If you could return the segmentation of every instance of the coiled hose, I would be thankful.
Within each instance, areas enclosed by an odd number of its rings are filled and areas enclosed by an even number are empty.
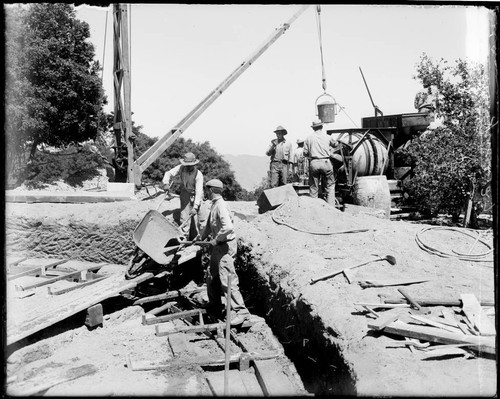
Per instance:
[[[477,235],[470,233],[475,230],[459,228],[436,226],[424,228],[415,234],[415,240],[419,246],[421,248],[427,252],[436,255],[443,257],[450,257],[462,260],[480,262],[493,262],[493,260],[484,259],[484,257],[492,253],[493,249],[488,243],[480,239],[481,233]],[[468,254],[461,253],[454,250],[451,250],[455,253],[445,252],[437,249],[423,243],[421,237],[425,232],[430,230],[448,230],[464,234],[475,239],[474,243],[470,249]],[[480,242],[488,248],[486,252],[478,254],[469,254],[477,243]]]

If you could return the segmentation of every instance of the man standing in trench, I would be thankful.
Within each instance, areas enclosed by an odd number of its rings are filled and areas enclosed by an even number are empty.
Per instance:
[[[166,172],[162,180],[163,188],[169,187],[171,178],[176,176],[180,176],[180,225],[183,226],[181,230],[188,239],[196,235],[198,223],[198,215],[203,195],[203,174],[198,170],[196,166],[199,162],[193,153],[189,152],[184,155],[184,158],[180,160],[181,164]],[[183,224],[191,217],[190,223]]]
[[[319,120],[315,120],[311,126],[314,132],[307,137],[304,143],[304,155],[310,158],[309,175],[310,197],[314,198],[318,198],[319,188],[323,178],[326,187],[322,186],[326,195],[326,200],[328,204],[335,206],[335,176],[332,164],[330,159],[331,153],[331,147],[335,148],[338,143],[333,137],[328,135],[323,129],[323,123]]]
[[[274,131],[274,132],[278,138],[272,140],[270,146],[265,154],[271,157],[270,168],[270,186],[273,188],[287,184],[289,164],[292,162],[293,152],[292,144],[286,140],[284,136],[287,134],[287,130],[283,126],[278,126]]]
[[[201,241],[211,236],[211,253],[207,276],[207,291],[209,302],[208,308],[209,312],[219,318],[222,318],[222,305],[221,296],[224,292],[228,293],[228,275],[231,275],[231,326],[239,325],[243,323],[246,317],[250,314],[246,307],[242,296],[239,290],[239,281],[234,266],[234,261],[237,251],[237,242],[234,230],[230,209],[228,205],[222,197],[223,183],[217,179],[212,179],[206,183],[208,195],[212,201],[211,209],[204,229],[201,235]]]

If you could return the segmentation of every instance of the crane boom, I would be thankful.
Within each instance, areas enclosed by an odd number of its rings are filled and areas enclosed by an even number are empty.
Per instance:
[[[305,5],[298,11],[286,22],[279,28],[252,54],[244,61],[220,84],[204,99],[165,135],[161,138],[134,162],[133,168],[134,174],[134,181],[136,186],[140,186],[142,174],[146,168],[152,164],[205,110],[254,62],[272,45],[309,6]]]

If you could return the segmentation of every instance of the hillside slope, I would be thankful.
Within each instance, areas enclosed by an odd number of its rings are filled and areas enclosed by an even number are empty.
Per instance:
[[[257,186],[259,186],[263,178],[267,177],[267,173],[269,168],[269,157],[264,156],[244,155],[236,155],[224,154],[223,157],[231,166],[240,185],[245,189],[252,192]]]

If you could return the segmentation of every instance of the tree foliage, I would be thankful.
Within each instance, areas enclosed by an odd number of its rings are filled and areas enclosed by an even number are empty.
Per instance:
[[[183,137],[179,137],[163,154],[144,171],[143,176],[143,182],[152,184],[161,182],[165,172],[180,164],[180,158],[181,160],[186,152],[193,152],[199,161],[197,166],[204,176],[204,182],[216,178],[222,181],[224,185],[223,197],[227,200],[234,201],[240,199],[244,195],[244,191],[240,185],[236,180],[233,170],[227,161],[211,147],[209,142],[196,143],[189,139],[185,140]],[[136,157],[139,157],[159,139],[149,137],[141,132],[141,126],[135,132],[137,136],[135,144]],[[179,182],[177,178],[173,183],[171,188],[172,192],[179,193]]]
[[[491,157],[488,82],[488,76],[483,65],[459,59],[451,66],[443,59],[436,61],[423,54],[417,67],[416,79],[426,87],[433,85],[437,86],[439,93],[436,116],[443,123],[436,128],[425,131],[418,139],[411,142],[406,150],[412,161],[414,176],[405,186],[408,190],[412,204],[425,214],[433,216],[440,212],[450,214],[456,222],[470,196],[474,202],[471,223],[476,215],[481,211],[484,194],[491,181]]]
[[[44,144],[57,147],[84,142],[89,139],[95,139],[100,127],[103,106],[106,102],[99,73],[100,68],[99,63],[94,60],[94,45],[87,40],[90,36],[88,23],[76,19],[74,7],[70,4],[58,3],[31,3],[27,5],[12,5],[6,8],[6,65],[5,128],[7,140],[8,157],[12,162],[16,155],[24,154],[29,148],[29,159],[33,160],[38,146]]]

